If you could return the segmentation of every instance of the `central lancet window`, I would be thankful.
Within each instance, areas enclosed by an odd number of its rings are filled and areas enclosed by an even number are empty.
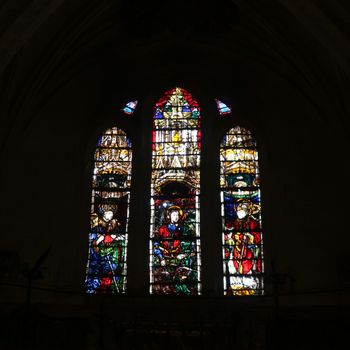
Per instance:
[[[200,251],[200,203],[199,199],[200,189],[200,152],[201,148],[200,109],[198,104],[187,91],[181,88],[176,88],[169,91],[156,103],[153,120],[153,135],[151,193],[150,246],[150,293],[160,295],[201,295],[200,268],[201,264]]]

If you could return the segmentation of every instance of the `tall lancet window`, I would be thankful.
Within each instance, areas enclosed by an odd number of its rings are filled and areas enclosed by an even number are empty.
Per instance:
[[[201,264],[200,255],[200,231],[199,204],[200,182],[200,151],[201,145],[200,135],[200,109],[197,103],[188,92],[181,88],[176,88],[167,92],[155,106],[153,125],[152,173],[151,186],[151,212],[150,235],[150,293],[160,295],[201,295],[200,268]]]
[[[128,227],[132,151],[130,140],[122,130],[114,127],[105,131],[98,141],[94,159],[94,166],[92,186],[91,221],[89,239],[89,249],[86,279],[87,293],[124,293],[126,286]]]
[[[255,140],[250,131],[238,126],[228,131],[222,141],[220,150],[221,170],[221,195],[223,230],[224,284],[224,294],[229,295],[263,295],[263,245],[261,227],[261,212],[258,158],[258,153]]]

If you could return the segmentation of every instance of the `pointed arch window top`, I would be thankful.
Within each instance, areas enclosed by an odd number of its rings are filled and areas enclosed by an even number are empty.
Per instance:
[[[128,115],[132,115],[134,112],[137,106],[138,102],[139,101],[136,100],[128,102],[122,110],[124,113]]]
[[[235,127],[231,129],[230,129],[228,133],[226,133],[221,143],[222,148],[223,147],[245,148],[254,148],[257,146],[255,138],[254,138],[249,130],[245,128],[238,126]]]
[[[170,119],[174,120],[195,119],[200,119],[200,109],[198,104],[186,90],[182,88],[177,87],[167,91],[161,99],[156,103],[155,108],[154,119]]]
[[[220,115],[226,115],[231,114],[232,110],[231,109],[228,105],[221,101],[217,99],[215,99],[216,104]]]

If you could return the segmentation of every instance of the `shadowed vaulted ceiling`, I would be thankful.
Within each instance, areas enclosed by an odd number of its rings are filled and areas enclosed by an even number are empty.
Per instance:
[[[177,1],[170,5],[165,2],[85,1],[8,0],[3,2],[0,8],[0,40],[1,54],[0,58],[2,119],[2,151],[6,145],[6,136],[18,127],[29,125],[35,111],[43,106],[51,95],[81,71],[90,69],[94,65],[99,65],[101,71],[109,71],[114,65],[115,77],[119,77],[125,90],[135,91],[135,79],[148,78],[151,85],[154,70],[168,72],[171,81],[171,67],[189,59],[189,68],[192,61],[202,62],[202,71],[209,71],[208,65],[220,63],[229,70],[231,61],[263,66],[296,86],[315,106],[325,120],[336,117],[341,125],[348,128],[347,116],[350,108],[346,93],[349,86],[350,69],[349,64],[349,4],[345,1],[309,1],[295,0],[260,1],[220,0],[207,5],[199,1]],[[129,63],[127,71],[118,72],[115,67],[121,66]],[[153,57],[153,64],[149,64],[149,56]],[[122,74],[129,76],[127,81]]]

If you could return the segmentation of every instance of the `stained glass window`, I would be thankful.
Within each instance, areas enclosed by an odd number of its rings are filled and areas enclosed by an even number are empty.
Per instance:
[[[256,142],[250,131],[238,126],[228,131],[222,141],[220,150],[221,172],[221,177],[220,181],[223,230],[224,291],[225,295],[261,295],[263,291],[263,246],[261,226],[260,182],[259,178],[258,155]]]
[[[200,109],[198,104],[187,91],[181,88],[176,88],[165,93],[155,106],[153,122],[153,135],[151,197],[150,250],[150,293],[160,295],[201,295],[200,270],[201,263],[200,256],[200,222],[199,213],[200,173],[199,169],[200,165],[201,134],[200,129]]]
[[[94,157],[94,166],[92,186],[91,221],[89,239],[89,248],[86,278],[86,288],[88,293],[124,293],[126,286],[128,227],[132,151],[130,140],[122,130],[115,127],[107,130],[99,139]]]
[[[226,115],[231,113],[231,108],[227,105],[221,101],[217,99],[215,99],[215,101],[217,105],[218,110],[220,115]]]
[[[134,112],[138,103],[138,102],[136,99],[135,101],[131,101],[126,104],[122,110],[125,114],[130,115],[132,115]]]

